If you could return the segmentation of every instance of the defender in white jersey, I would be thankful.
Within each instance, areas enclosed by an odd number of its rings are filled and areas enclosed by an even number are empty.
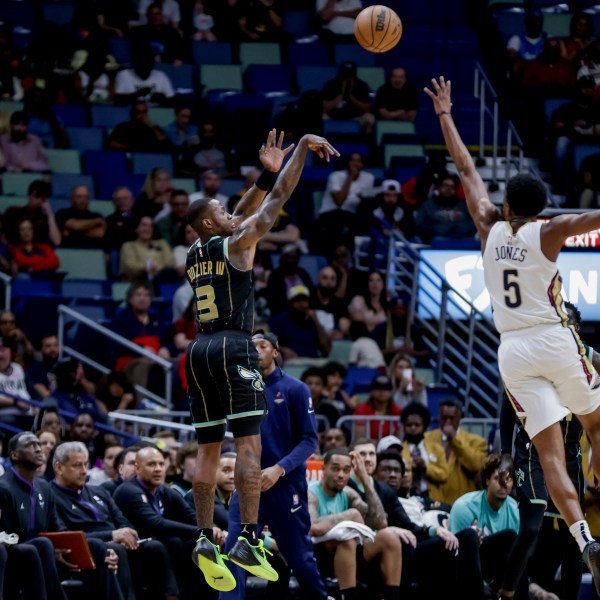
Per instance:
[[[547,193],[543,183],[530,175],[517,175],[508,182],[502,213],[489,201],[485,186],[456,128],[451,115],[451,85],[442,78],[432,80],[433,90],[424,89],[432,101],[450,154],[457,167],[465,192],[468,209],[480,236],[486,285],[491,296],[495,324],[502,337],[498,353],[500,370],[508,396],[538,452],[550,495],[563,516],[580,548],[600,594],[600,544],[593,540],[578,501],[577,493],[567,473],[563,438],[559,422],[569,411],[577,415],[596,451],[591,453],[595,473],[600,474],[600,382],[587,357],[576,331],[568,325],[561,294],[562,283],[555,263],[566,238],[600,228],[600,210],[574,215],[561,215],[543,223],[537,222],[537,215],[546,207]],[[502,597],[510,598],[515,592],[501,590]]]

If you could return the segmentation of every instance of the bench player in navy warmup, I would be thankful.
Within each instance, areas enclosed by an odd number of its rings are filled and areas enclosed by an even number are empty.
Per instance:
[[[544,222],[537,218],[547,203],[547,191],[543,183],[531,175],[519,174],[509,180],[501,213],[490,201],[484,184],[467,149],[462,141],[451,116],[451,85],[442,78],[432,81],[433,90],[424,89],[432,101],[449,152],[458,169],[466,196],[467,206],[481,239],[484,279],[491,298],[494,323],[501,336],[498,358],[499,368],[508,397],[538,453],[549,493],[569,528],[594,579],[596,589],[600,594],[600,544],[593,539],[579,502],[578,494],[567,472],[565,450],[560,421],[571,412],[577,416],[590,439],[594,472],[600,475],[600,375],[594,371],[576,331],[569,325],[562,298],[562,281],[555,262],[567,238],[600,228],[600,210],[578,214],[563,214]],[[503,590],[503,596],[510,599],[513,590]]]
[[[278,548],[299,582],[302,597],[316,600],[327,599],[327,594],[314,557],[313,544],[308,534],[310,527],[310,516],[308,510],[306,471],[306,460],[317,449],[318,441],[314,409],[308,387],[297,379],[284,373],[276,362],[279,350],[277,337],[271,333],[257,333],[253,337],[259,356],[259,366],[266,386],[267,414],[261,425],[262,453],[262,482],[259,517],[260,524],[267,524],[277,543]],[[228,538],[225,548],[231,548],[239,533],[240,521],[238,495],[234,493],[229,512]],[[231,568],[238,584],[234,591],[220,594],[221,600],[245,599],[245,574],[241,569]]]
[[[239,496],[242,532],[228,555],[230,561],[261,577],[275,581],[278,576],[267,561],[262,543],[256,536],[261,483],[260,456],[260,425],[265,412],[264,386],[258,366],[258,354],[251,338],[254,310],[253,260],[257,243],[272,227],[281,209],[298,183],[308,149],[325,158],[339,154],[323,137],[305,135],[275,182],[271,192],[267,192],[290,148],[282,150],[283,133],[277,141],[274,129],[260,151],[261,161],[266,170],[240,201],[231,216],[216,199],[201,199],[192,203],[188,211],[188,222],[199,235],[199,240],[190,248],[186,265],[187,278],[194,291],[197,302],[197,322],[199,334],[186,351],[186,369],[191,416],[199,444],[193,490],[200,536],[193,557],[211,587],[223,591],[235,588],[235,579],[224,563],[218,547],[211,542],[212,534],[216,472],[219,463],[221,442],[228,422],[236,442],[237,452],[235,483]]]

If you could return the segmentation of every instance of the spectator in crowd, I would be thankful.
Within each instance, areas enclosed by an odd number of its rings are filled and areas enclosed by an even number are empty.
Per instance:
[[[334,361],[330,361],[323,366],[323,372],[325,379],[325,383],[324,394],[328,400],[336,406],[340,412],[340,416],[347,414],[351,414],[358,404],[358,396],[355,395],[351,396],[343,389],[343,382],[347,375],[347,369],[341,364]]]
[[[463,415],[462,406],[458,400],[449,398],[440,400],[438,418],[439,428],[425,432],[426,444],[443,445],[449,468],[449,476],[445,483],[439,484],[430,482],[429,489],[431,499],[451,504],[459,497],[475,489],[475,477],[482,467],[487,457],[487,441],[480,436],[466,431],[460,428],[460,422]]]
[[[56,221],[62,237],[62,247],[73,248],[99,248],[102,244],[102,239],[105,233],[107,226],[106,222],[100,214],[89,210],[90,192],[84,184],[73,187],[70,200],[72,207],[59,210],[56,215]]]
[[[56,223],[53,210],[48,200],[51,195],[51,187],[48,182],[41,180],[36,180],[29,184],[27,202],[24,206],[11,206],[7,208],[2,217],[2,224],[9,243],[15,243],[17,239],[17,223],[23,219],[28,219],[33,223],[35,239],[40,243],[50,244],[57,246],[61,244],[61,235]]]
[[[113,411],[121,411],[133,408],[135,407],[135,392],[133,387],[123,372],[117,372],[113,371],[99,381],[97,388],[97,394],[98,401],[103,411],[107,413]]]
[[[220,192],[222,180],[221,176],[217,170],[212,169],[208,169],[201,175],[201,190],[193,195],[194,200],[201,197],[208,198],[212,198],[216,199],[227,209],[228,199],[225,195]]]
[[[40,348],[41,360],[36,360],[27,367],[27,373],[39,397],[44,398],[49,395],[54,390],[56,378],[55,371],[55,367],[58,361],[60,352],[58,337],[54,333],[43,336],[40,341]]]
[[[32,430],[47,430],[53,433],[58,443],[65,437],[64,428],[64,423],[62,420],[55,407],[45,406],[40,408],[34,419]]]
[[[51,541],[46,538],[37,537],[39,533],[63,531],[67,529],[57,514],[54,497],[48,482],[37,476],[37,470],[46,460],[39,441],[32,432],[21,432],[12,437],[8,446],[8,452],[12,467],[0,480],[0,530],[19,535],[19,544],[10,547],[8,554],[8,566],[4,592],[6,598],[19,597],[21,591],[25,598],[48,598],[66,600],[58,569],[61,568],[61,576],[66,572],[72,576],[76,565],[69,562],[68,550],[54,549]],[[114,575],[118,567],[118,558],[113,550],[107,550],[106,545],[99,540],[89,539],[88,543],[96,568],[74,575],[84,580],[84,595],[91,600],[110,600],[121,597],[121,591]]]
[[[388,82],[379,88],[375,97],[376,115],[379,119],[406,121],[414,121],[416,117],[418,105],[418,94],[415,86],[407,81],[407,75],[405,69],[401,67],[395,67],[390,72]]]
[[[576,71],[578,69],[587,49],[591,43],[595,41],[594,32],[594,23],[591,15],[585,12],[576,12],[571,18],[569,27],[570,35],[560,40],[561,57],[571,62]]]
[[[93,466],[100,461],[104,454],[104,450],[107,445],[114,442],[114,437],[110,434],[103,434],[97,430],[93,415],[89,412],[83,411],[78,414],[73,421],[69,433],[69,441],[77,441],[84,444],[89,454],[89,464]]]
[[[329,451],[324,455],[323,476],[322,480],[309,483],[308,492],[308,502],[311,524],[310,532],[317,540],[316,554],[323,553],[333,555],[334,572],[344,600],[355,600],[357,596],[357,553],[357,537],[349,539],[334,535],[320,547],[319,539],[343,521],[353,521],[360,524],[364,524],[376,531],[373,542],[364,544],[362,554],[366,562],[371,562],[376,557],[380,558],[381,595],[387,600],[396,600],[401,597],[399,590],[402,567],[402,546],[398,532],[387,527],[387,519],[380,499],[373,486],[372,478],[367,474],[362,457],[356,452],[349,454],[347,450],[337,448]],[[352,469],[364,492],[364,501],[356,490],[348,485]]]
[[[163,239],[153,239],[155,226],[150,216],[141,216],[135,229],[136,239],[123,244],[120,254],[120,264],[119,275],[123,280],[130,281],[146,278],[150,280],[156,279],[175,278],[173,252],[167,241]]]
[[[282,29],[283,21],[282,17],[283,11],[283,4],[278,0],[241,0],[238,10],[238,24],[242,41],[254,41],[259,42],[280,41],[283,35]]]
[[[385,336],[385,330],[388,318],[389,301],[385,281],[382,275],[377,271],[371,271],[368,276],[367,284],[367,288],[363,293],[353,297],[348,308],[350,316],[353,321],[362,321],[366,326],[372,338],[382,341]],[[381,348],[383,343],[379,343]]]
[[[326,266],[321,269],[317,275],[316,286],[311,301],[311,306],[315,311],[319,320],[331,339],[341,339],[348,330],[349,322],[347,308],[342,298],[337,295],[339,290],[337,273],[331,266]]]
[[[385,375],[378,375],[372,380],[370,393],[368,401],[356,407],[353,414],[364,416],[397,417],[392,421],[381,421],[375,420],[367,423],[359,421],[355,421],[354,437],[365,437],[366,432],[371,439],[379,439],[385,436],[399,434],[399,427],[401,410],[393,403],[392,396],[393,387],[390,378]]]
[[[343,449],[347,448],[347,441],[344,432],[338,428],[334,427],[325,431],[323,438],[323,446],[322,451],[324,455],[329,451],[335,449],[339,448]]]
[[[126,480],[132,478],[135,474],[135,456],[140,447],[136,446],[132,446],[121,451],[114,459],[114,468],[117,473],[116,479],[109,480],[101,484],[101,487],[107,490],[112,497],[116,489]]]
[[[525,33],[513,35],[507,42],[507,49],[511,72],[515,76],[520,76],[524,65],[525,61],[532,60],[541,54],[543,50],[546,34],[543,30],[543,13],[538,10],[528,12],[525,16]]]
[[[187,211],[189,204],[188,194],[182,189],[171,191],[171,197],[169,202],[170,212],[159,219],[155,219],[155,226],[162,239],[168,243],[171,248],[181,245],[185,245],[186,241],[185,231],[187,224]]]
[[[40,443],[42,449],[47,459],[54,449],[58,443],[58,441],[54,433],[47,429],[38,431],[36,435]]]
[[[104,238],[104,248],[107,253],[120,249],[124,243],[135,239],[135,229],[133,221],[133,214],[134,198],[130,189],[126,187],[117,187],[113,193],[113,203],[115,210],[105,218],[107,226]]]
[[[133,46],[140,52],[149,52],[156,62],[171,64],[178,67],[184,62],[184,44],[180,33],[172,26],[165,22],[165,17],[160,2],[155,1],[149,4],[146,10],[146,24],[132,29],[131,36]],[[176,6],[179,13],[178,3],[173,0],[165,0],[171,5]]]
[[[131,105],[130,120],[117,125],[111,133],[107,141],[107,147],[111,150],[131,152],[170,152],[170,143],[162,129],[151,121],[148,115],[148,106],[145,100],[137,100]]]
[[[448,479],[450,473],[443,446],[430,438],[425,440],[425,432],[431,423],[431,415],[426,407],[418,403],[411,403],[404,408],[400,417],[404,432],[403,456],[405,464],[412,469],[412,484],[411,495],[429,497],[429,482],[439,485],[444,484]]]
[[[352,245],[357,225],[355,216],[361,200],[360,194],[374,188],[374,176],[370,173],[363,170],[363,159],[360,154],[355,152],[349,155],[345,169],[335,171],[329,175],[318,218],[315,229],[315,248],[329,251],[339,244]],[[338,231],[333,242],[324,243],[319,241],[320,235],[331,238],[331,231]]]
[[[543,52],[532,60],[526,62],[523,68],[522,84],[526,88],[528,93],[535,92],[545,97],[563,97],[569,95],[575,84],[576,80],[575,73],[571,62],[561,56],[560,41],[554,38],[545,39]]]
[[[419,208],[416,217],[417,233],[427,244],[435,237],[449,238],[454,239],[471,238],[475,235],[476,231],[467,209],[466,202],[457,196],[457,182],[454,176],[447,175],[441,179],[435,190]]]
[[[170,173],[166,169],[158,168],[154,168],[148,174],[141,192],[134,206],[133,213],[134,217],[149,216],[153,219],[160,213],[168,207],[173,189]]]
[[[427,407],[427,393],[424,379],[416,378],[415,373],[414,362],[410,356],[403,354],[396,354],[389,365],[388,372],[394,387],[393,399],[395,404],[402,409],[407,405],[415,402]]]
[[[112,56],[101,52],[84,50],[77,69],[74,76],[74,93],[78,102],[85,104],[112,104],[115,96],[115,87],[117,71],[117,64]]]
[[[120,443],[111,443],[105,445],[101,468],[95,465],[87,471],[87,484],[94,486],[98,486],[107,481],[116,479],[118,474],[114,467],[114,462],[116,457],[124,448]],[[85,461],[87,464],[87,456]],[[56,456],[54,458],[56,461]]]
[[[220,173],[224,173],[226,165],[226,161],[224,151],[217,146],[216,125],[212,122],[203,122],[200,127],[200,140],[198,144],[190,147],[189,153],[190,155],[191,165],[185,168],[191,175],[202,175],[205,171],[210,169]]]
[[[355,62],[347,61],[340,64],[337,76],[325,83],[323,90],[323,118],[338,120],[354,120],[359,121],[365,132],[370,133],[374,123],[374,115],[370,112],[372,106],[369,85],[357,77],[357,66]]]
[[[184,241],[173,248],[174,264],[176,270],[179,277],[184,278],[186,269],[187,254],[190,248],[198,239],[198,234],[188,223],[184,228]],[[184,283],[187,284],[187,279]],[[255,264],[256,262],[256,256],[255,258]]]
[[[16,74],[20,65],[20,59],[17,51],[14,46],[12,24],[7,22],[0,25],[0,97],[4,100],[10,100],[14,98],[15,92]]]
[[[329,419],[329,414],[320,410],[319,405],[326,399],[323,393],[325,385],[325,380],[322,369],[318,367],[308,367],[302,374],[300,380],[305,383],[309,390],[312,404],[315,408],[315,414],[322,414]],[[330,422],[330,426],[334,426],[337,418],[337,410],[336,414]],[[319,424],[319,428],[321,431],[321,427]]]
[[[179,594],[170,559],[165,547],[159,541],[149,540],[140,545],[138,533],[125,518],[106,489],[91,481],[86,484],[88,453],[84,445],[79,442],[67,442],[57,447],[53,460],[54,469],[56,476],[52,483],[52,489],[59,518],[65,523],[69,530],[81,530],[85,532],[88,539],[96,539],[105,543],[107,548],[111,549],[119,556],[119,567],[117,576],[124,598],[129,598],[134,592],[141,595],[143,589],[147,589],[155,600]]]
[[[28,132],[29,117],[24,111],[14,111],[10,118],[10,132],[0,135],[0,167],[4,167],[8,172],[45,172],[50,170],[48,159],[40,139],[36,136]]]
[[[186,280],[177,289],[173,297],[172,310],[173,322],[180,318],[184,313],[194,295],[193,289]]]
[[[350,247],[343,244],[336,243],[331,250],[329,264],[335,271],[338,277],[338,286],[335,295],[345,301],[345,304],[349,304],[350,300],[357,294],[360,287],[365,278],[364,273],[355,268],[353,262],[352,253]]]
[[[354,22],[356,17],[363,8],[362,0],[317,0],[316,11],[319,18],[324,32],[335,39],[347,40],[354,36]]]
[[[0,417],[4,424],[29,430],[33,419],[30,412],[30,405],[13,397],[12,395],[28,400],[35,396],[35,392],[26,375],[22,366],[12,360],[12,354],[16,348],[16,341],[14,337],[4,336],[0,337]],[[3,392],[9,392],[12,396],[4,395]]]
[[[139,15],[139,21],[143,23],[150,22],[150,18],[148,14],[148,9],[154,5],[161,9],[161,16],[165,25],[171,25],[174,29],[178,29],[181,21],[180,10],[179,3],[175,0],[140,0],[138,11]]]
[[[349,334],[352,341],[349,358],[348,359],[349,365],[363,368],[378,369],[385,370],[386,366],[382,352],[376,342],[370,336],[366,324],[361,321],[353,321],[350,325],[349,330]]]
[[[315,358],[328,354],[331,348],[331,341],[319,321],[314,310],[310,309],[310,290],[303,285],[296,285],[287,290],[288,310],[280,313],[270,319],[269,324],[271,329],[280,340],[282,356],[286,359],[298,357]]]
[[[296,244],[287,244],[282,248],[281,253],[279,267],[273,270],[270,274],[265,292],[271,314],[276,315],[284,311],[288,305],[285,300],[289,291],[296,286],[302,286],[308,290],[308,297],[313,296],[313,286],[311,278],[307,271],[299,265],[300,259],[300,252]]]
[[[215,501],[215,525],[222,529],[226,529],[228,525],[228,511],[235,487],[235,481],[234,477],[236,458],[237,456],[235,452],[225,452],[221,454],[216,476]]]
[[[60,120],[56,116],[52,107],[52,103],[47,92],[43,89],[34,85],[25,92],[24,99],[24,110],[27,115],[29,120],[27,129],[29,134],[37,136],[46,148],[66,148],[68,145],[68,138],[66,130]]]
[[[600,86],[600,40],[596,40],[591,43],[586,53],[585,59],[582,66],[577,70],[577,80],[586,77],[592,77],[596,87]]]
[[[195,0],[192,15],[194,32],[192,37],[196,41],[205,41],[210,42],[217,41],[217,37],[213,30],[215,23],[213,16],[205,12],[204,3],[202,0]]]
[[[164,132],[173,146],[181,151],[193,146],[196,146],[199,142],[199,134],[198,127],[191,122],[192,112],[191,108],[183,104],[175,108],[174,113],[175,117],[173,122],[164,127]]]
[[[594,96],[595,83],[591,76],[585,76],[578,79],[574,98],[558,107],[552,115],[550,124],[551,130],[551,135],[555,140],[553,179],[558,187],[564,189],[564,179],[566,175],[567,163],[571,155],[571,150],[574,144],[581,143],[594,143],[600,139],[600,106]]]
[[[34,349],[33,345],[24,332],[18,325],[16,315],[9,310],[5,310],[0,313],[0,336],[7,340],[11,345],[13,352],[12,357],[14,361],[22,365],[27,365],[31,363],[34,355]]]
[[[96,17],[98,26],[101,31],[107,32],[110,36],[119,38],[128,37],[129,29],[132,23],[138,21],[138,15],[135,4],[133,0],[99,0],[96,9]]]
[[[189,344],[192,343],[196,336],[198,331],[196,323],[196,299],[192,298],[186,310],[182,316],[177,319],[173,325],[173,331],[174,333],[173,344],[179,353],[185,353],[186,350]]]
[[[189,558],[194,547],[197,534],[196,518],[194,512],[179,493],[165,485],[166,468],[164,455],[157,448],[147,447],[139,450],[136,455],[135,477],[125,481],[115,490],[114,499],[123,514],[131,523],[141,538],[151,537],[162,542],[167,549],[180,587],[180,598],[185,599],[204,597],[211,599],[216,597],[205,582],[198,568],[193,565]],[[215,531],[215,543],[222,543],[222,531]]]
[[[588,208],[594,208],[598,206],[598,199],[597,195],[600,190],[600,179],[597,174],[600,174],[600,152],[587,157],[582,161],[579,175],[580,183],[580,194],[578,200],[579,208],[587,209]]]
[[[33,225],[30,220],[24,219],[17,224],[19,239],[19,244],[9,246],[14,265],[13,272],[31,273],[34,272],[52,272],[57,270],[60,265],[60,260],[52,248],[47,244],[38,242],[35,238]]]
[[[191,442],[182,445],[177,451],[176,458],[176,465],[179,471],[178,475],[173,478],[169,484],[171,488],[179,492],[182,496],[186,496],[192,489],[192,482],[194,473],[196,466],[196,459],[198,448],[196,443]]]
[[[482,543],[479,551],[483,576],[487,582],[501,582],[509,551],[517,535],[519,527],[519,514],[516,501],[510,496],[514,483],[510,474],[501,480],[498,471],[502,457],[498,454],[487,457],[481,471],[481,478],[484,489],[464,494],[457,498],[452,507],[450,514],[449,527],[451,531],[456,532],[468,527],[476,526]]]

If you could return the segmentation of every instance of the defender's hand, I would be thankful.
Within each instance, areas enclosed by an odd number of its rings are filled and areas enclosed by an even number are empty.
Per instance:
[[[269,132],[267,142],[261,148],[259,154],[260,162],[266,170],[276,173],[280,170],[286,155],[295,147],[293,143],[284,150],[282,146],[284,138],[284,132],[280,133],[279,139],[277,142],[277,133],[275,129],[273,129]]]
[[[328,163],[330,160],[330,156],[340,157],[340,153],[324,138],[313,134],[306,134],[303,139],[306,141],[310,150],[315,152],[320,158],[324,158]]]
[[[439,78],[439,84],[435,78],[431,80],[434,91],[433,93],[429,88],[424,88],[424,92],[432,99],[434,105],[434,109],[437,115],[443,112],[450,113],[452,105],[451,98],[451,84],[450,79],[446,82],[443,76]]]

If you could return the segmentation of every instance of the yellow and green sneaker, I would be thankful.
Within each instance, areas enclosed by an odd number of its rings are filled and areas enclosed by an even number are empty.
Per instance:
[[[255,546],[249,543],[247,539],[240,535],[235,544],[228,554],[228,559],[235,564],[251,573],[251,574],[269,581],[277,581],[279,577],[278,573],[275,571],[266,558],[265,553],[273,554],[263,547],[263,540],[258,540],[258,544]]]
[[[211,542],[207,537],[201,536],[198,540],[195,548],[192,554],[192,560],[198,566],[202,572],[208,585],[214,589],[225,592],[233,590],[236,586],[236,581],[233,575],[224,563],[225,556],[221,555],[219,551],[219,547]]]

